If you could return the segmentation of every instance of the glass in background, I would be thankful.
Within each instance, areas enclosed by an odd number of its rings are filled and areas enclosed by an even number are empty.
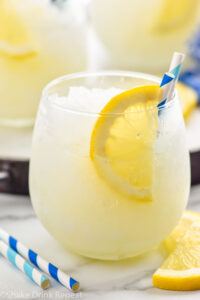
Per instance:
[[[92,0],[90,3],[90,11],[93,25],[98,37],[105,49],[106,55],[105,63],[107,68],[127,69],[160,74],[168,70],[169,60],[174,50],[182,52],[186,52],[188,38],[193,34],[199,19],[198,8],[199,10],[199,0],[120,0]]]
[[[49,0],[2,0],[0,3],[0,108],[0,124],[7,126],[25,126],[33,124],[41,94],[42,88],[51,80],[59,76],[70,73],[86,69],[86,47],[85,26],[83,26],[84,18],[83,12],[81,8],[81,2],[78,0],[69,0],[63,3],[62,7],[57,6]]]

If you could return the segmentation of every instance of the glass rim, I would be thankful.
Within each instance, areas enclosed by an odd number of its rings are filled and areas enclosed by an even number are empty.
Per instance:
[[[53,87],[63,82],[68,81],[75,79],[79,79],[88,77],[107,76],[114,76],[118,77],[121,76],[139,79],[142,79],[151,80],[160,85],[161,79],[161,77],[153,75],[146,73],[132,71],[116,70],[104,70],[100,71],[94,71],[78,72],[69,74],[62,76],[59,77],[49,82],[44,88],[42,92],[42,99],[44,98],[45,99],[49,97],[48,91]],[[125,113],[123,112],[118,113],[114,112],[109,113],[93,112],[84,110],[72,109],[65,107],[56,103],[52,103],[54,107],[67,112],[69,113],[85,115],[100,116],[107,116],[122,115]],[[175,88],[175,93],[174,97],[167,102],[166,102],[159,107],[159,111],[164,110],[172,105],[175,101],[176,95],[177,97],[177,92]],[[150,108],[145,111],[153,111],[157,110],[157,107]],[[142,113],[137,111],[136,111],[134,112],[130,112],[127,114]]]

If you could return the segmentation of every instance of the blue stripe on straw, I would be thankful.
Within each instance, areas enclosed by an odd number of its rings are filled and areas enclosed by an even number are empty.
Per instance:
[[[71,277],[70,276],[69,284],[71,289],[73,289],[74,284],[80,284],[78,282]]]
[[[159,108],[164,105],[165,105],[165,104],[167,100],[168,99],[165,99],[156,106]]]
[[[173,80],[175,79],[169,76],[165,73],[164,75],[161,83],[160,86],[161,87],[167,84]]]
[[[11,262],[17,267],[15,260],[16,258],[17,253],[13,250],[10,248],[8,248],[7,251],[7,256],[10,262]]]
[[[12,249],[13,249],[17,252],[18,252],[17,247],[17,240],[11,236],[9,236],[9,244]]]
[[[59,281],[58,276],[58,268],[53,265],[50,263],[49,262],[48,270],[49,268],[49,272],[52,277],[58,281]]]
[[[179,76],[182,65],[183,64],[179,64],[179,65],[174,68],[175,69],[170,70],[170,73],[174,75],[175,76],[175,80],[177,80]]]
[[[24,264],[23,268],[25,273],[33,280],[33,276],[32,275],[33,271],[33,267],[27,262],[29,261],[25,261]]]
[[[29,249],[28,251],[28,255],[29,259],[33,264],[39,268],[37,261],[37,257],[38,255],[33,251]]]

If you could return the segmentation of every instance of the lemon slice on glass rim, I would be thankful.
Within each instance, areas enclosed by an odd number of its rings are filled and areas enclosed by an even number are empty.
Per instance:
[[[27,25],[23,19],[22,21],[22,17],[17,9],[17,5],[19,5],[19,1],[7,0],[0,0],[0,54],[6,55],[13,58],[24,58],[28,56],[31,56],[36,54],[35,40],[32,35]],[[20,3],[24,3],[21,0]]]
[[[152,201],[152,189],[154,173],[154,143],[156,139],[158,127],[158,111],[157,106],[161,91],[157,85],[150,86],[139,86],[117,95],[110,100],[101,111],[92,132],[90,146],[90,156],[99,175],[109,186],[122,193],[126,196],[131,199],[142,201]]]
[[[183,217],[177,226],[169,237],[165,240],[165,244],[171,252],[161,267],[154,273],[153,278],[153,282],[154,286],[162,289],[182,291],[200,289],[200,214],[187,211],[183,214]]]

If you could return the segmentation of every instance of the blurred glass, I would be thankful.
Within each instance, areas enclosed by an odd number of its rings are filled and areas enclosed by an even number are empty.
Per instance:
[[[131,69],[158,74],[168,69],[170,59],[173,51],[177,51],[186,52],[186,42],[194,30],[199,18],[198,17],[199,0],[108,0],[91,0],[91,12],[92,22],[99,38],[105,47],[109,58],[113,62],[108,66],[125,69]]]
[[[33,124],[40,98],[42,88],[52,79],[68,73],[84,70],[86,66],[86,45],[84,19],[84,15],[79,0],[66,0],[62,6],[58,6],[49,0],[0,0],[0,108],[0,124],[5,125],[24,126]]]

